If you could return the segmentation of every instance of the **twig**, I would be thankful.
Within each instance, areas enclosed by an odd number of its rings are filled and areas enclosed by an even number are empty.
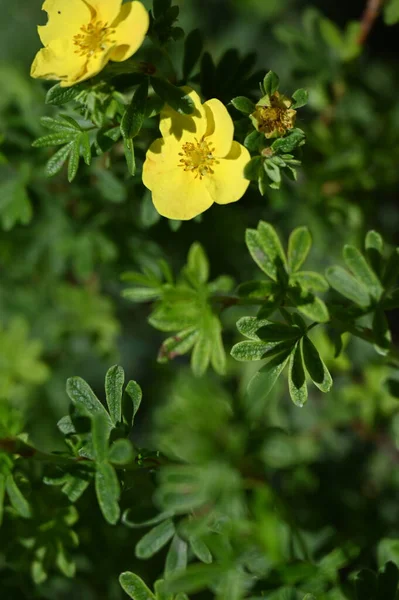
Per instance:
[[[383,4],[385,0],[368,0],[366,7],[361,19],[361,29],[358,40],[358,45],[364,45],[375,22],[380,13]]]

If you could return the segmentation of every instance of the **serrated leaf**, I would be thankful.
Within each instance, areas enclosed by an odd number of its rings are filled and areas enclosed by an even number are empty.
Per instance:
[[[265,93],[266,94],[270,97],[271,96],[277,91],[278,91],[279,85],[279,78],[276,73],[272,72],[274,71],[269,71],[266,75],[263,81],[263,89]]]
[[[287,350],[273,358],[263,367],[254,376],[249,383],[246,394],[260,402],[267,398],[286,365],[291,352]]]
[[[365,287],[347,271],[343,268],[339,266],[334,266],[327,269],[326,273],[326,277],[331,287],[337,291],[342,295],[360,306],[365,307],[370,304],[370,297]]]
[[[167,519],[152,529],[140,539],[135,548],[135,554],[137,558],[143,559],[147,559],[153,556],[171,540],[175,533],[175,528],[172,519]]]
[[[114,525],[118,522],[120,514],[120,510],[118,502],[120,495],[120,487],[118,478],[115,469],[109,463],[103,462],[97,464],[95,476],[95,488],[98,502],[102,513],[107,522]]]
[[[46,95],[45,103],[47,104],[59,106],[67,103],[73,100],[80,94],[81,90],[80,86],[62,87],[58,83],[49,89]]]
[[[108,451],[107,460],[113,464],[121,465],[125,465],[130,463],[134,460],[135,454],[131,442],[127,439],[117,439],[111,446]]]
[[[183,70],[183,77],[184,81],[188,80],[194,68],[198,62],[202,53],[203,49],[203,39],[202,34],[200,29],[195,29],[189,33],[186,38],[184,47]]]
[[[96,396],[88,384],[81,377],[72,377],[67,380],[66,391],[73,404],[79,411],[82,414],[90,417],[99,414],[103,415],[108,424],[109,429],[113,427],[112,422],[108,413]]]
[[[121,413],[123,388],[125,377],[123,367],[116,365],[109,369],[106,375],[105,382],[106,401],[111,418],[115,425],[121,421]]]
[[[289,373],[288,377],[289,385],[289,390],[291,398],[296,406],[303,407],[307,400],[308,392],[301,350],[300,343],[298,342],[293,352],[291,353],[289,363]]]
[[[31,517],[31,509],[29,504],[25,498],[22,494],[16,483],[12,474],[6,475],[5,484],[5,488],[9,499],[12,506],[17,513],[22,517],[27,519]]]
[[[247,115],[251,114],[255,111],[256,107],[254,103],[248,98],[244,96],[240,96],[233,98],[231,101],[232,105],[239,111],[242,113]]]
[[[333,382],[329,371],[321,358],[317,349],[308,337],[304,336],[302,340],[302,347],[303,357],[306,369],[313,382],[322,392],[326,393],[330,391]]]
[[[168,577],[173,574],[180,571],[184,571],[187,566],[187,553],[188,547],[187,542],[180,538],[178,534],[175,534],[172,540],[172,542],[168,551],[165,563],[165,577]]]
[[[151,77],[151,84],[156,94],[163,100],[173,109],[180,114],[185,115],[189,115],[193,113],[195,107],[194,103],[186,91],[171,84],[165,80],[154,77]]]
[[[306,260],[310,251],[312,244],[312,237],[307,227],[299,227],[290,234],[288,249],[288,266],[291,273],[297,272]]]
[[[121,133],[125,139],[132,139],[137,136],[141,129],[145,120],[146,106],[148,95],[148,79],[146,78],[136,89],[131,101],[122,118],[121,125]]]
[[[62,168],[69,155],[72,150],[72,147],[74,143],[73,141],[67,144],[59,149],[48,161],[45,168],[45,172],[48,177],[51,177],[58,173]]]
[[[343,252],[344,260],[349,270],[353,273],[356,278],[369,292],[375,299],[379,299],[383,291],[382,285],[364,257],[356,247],[348,245],[346,245]]]
[[[120,575],[119,580],[121,586],[128,596],[134,600],[156,600],[155,596],[149,589],[140,577],[130,572],[125,572]]]
[[[128,382],[128,383],[125,389],[125,393],[129,396],[132,401],[133,406],[132,425],[134,424],[134,419],[140,406],[142,399],[142,392],[141,388],[137,382],[132,380]]]

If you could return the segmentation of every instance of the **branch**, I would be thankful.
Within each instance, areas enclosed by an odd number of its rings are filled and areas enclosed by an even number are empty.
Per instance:
[[[385,0],[368,0],[366,7],[361,19],[361,29],[358,40],[358,45],[364,45],[375,22],[380,13],[383,4]]]

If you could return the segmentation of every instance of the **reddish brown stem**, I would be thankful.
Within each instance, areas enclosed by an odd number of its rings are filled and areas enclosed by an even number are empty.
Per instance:
[[[362,16],[361,23],[361,29],[358,40],[359,45],[364,45],[374,24],[380,13],[384,0],[368,0],[365,10]]]

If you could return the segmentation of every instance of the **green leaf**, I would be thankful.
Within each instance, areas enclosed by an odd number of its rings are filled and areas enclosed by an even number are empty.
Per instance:
[[[135,453],[132,446],[131,442],[127,439],[118,439],[113,443],[109,449],[107,459],[110,463],[120,465],[125,465],[131,463],[135,457]]]
[[[363,569],[357,576],[355,580],[356,593],[357,595],[357,600],[377,600],[377,578],[374,572],[367,569]]]
[[[393,25],[399,22],[399,0],[389,0],[384,6],[384,20],[387,25]]]
[[[148,527],[159,524],[169,518],[174,516],[174,513],[170,511],[165,511],[158,514],[154,517],[143,522],[131,522],[128,518],[129,509],[123,514],[122,521],[127,527],[134,529]]]
[[[244,96],[239,96],[232,99],[231,102],[236,109],[244,114],[248,115],[253,113],[255,111],[256,107],[254,103],[248,98]]]
[[[212,343],[207,331],[201,331],[199,338],[196,343],[191,357],[191,367],[195,376],[200,377],[205,373],[208,367],[211,358],[212,350]]]
[[[247,394],[252,398],[256,398],[256,400],[260,402],[266,399],[286,365],[291,351],[287,350],[273,358],[263,367],[255,375],[250,381],[247,390]]]
[[[9,498],[11,504],[15,511],[22,517],[27,519],[31,517],[31,509],[27,501],[22,494],[16,483],[12,474],[6,475],[5,484],[5,488]]]
[[[90,484],[90,478],[88,474],[84,473],[85,478],[76,477],[69,475],[67,480],[62,488],[62,493],[64,493],[72,503],[75,503],[83,494]]]
[[[198,283],[203,284],[207,282],[209,277],[209,262],[204,250],[202,246],[198,242],[194,242],[191,246],[188,254],[187,265],[185,272],[189,274],[190,280]]]
[[[184,50],[183,67],[183,77],[184,81],[187,81],[200,58],[203,50],[203,37],[200,29],[195,29],[187,35],[185,42]]]
[[[199,332],[196,328],[192,327],[178,333],[174,336],[167,339],[163,342],[157,357],[158,362],[162,364],[174,359],[176,356],[180,356],[185,354],[191,350],[199,336]]]
[[[375,299],[379,299],[383,291],[382,285],[364,257],[356,247],[348,245],[346,245],[343,252],[344,260],[349,270],[353,273],[356,278],[369,292]]]
[[[188,547],[187,542],[182,539],[176,534],[175,534],[167,554],[165,565],[165,576],[168,577],[174,573],[185,570],[187,566],[187,549]]]
[[[213,561],[212,555],[209,549],[205,543],[199,538],[195,537],[190,537],[189,542],[192,551],[198,559],[202,562],[206,564],[211,564]]]
[[[157,580],[154,584],[154,589],[156,597],[156,600],[175,600],[174,595],[169,593],[165,590],[165,580],[163,579],[159,579],[161,580]]]
[[[4,474],[0,473],[0,525],[1,527],[3,521],[4,507],[5,496],[6,488],[6,478]]]
[[[264,134],[255,130],[246,137],[244,141],[244,146],[251,152],[259,152],[263,148],[265,143],[265,139]],[[253,175],[258,175],[260,170],[262,159],[259,162],[259,167],[257,171],[250,171],[251,177],[247,176],[246,177],[251,180],[256,181],[257,178]],[[262,158],[260,157],[254,157],[257,158]]]
[[[399,248],[396,248],[391,255],[385,267],[383,276],[382,280],[385,288],[390,289],[392,286],[397,287],[397,282],[399,275]]]
[[[135,554],[138,559],[148,559],[154,555],[170,541],[175,534],[175,528],[172,519],[167,519],[152,529],[140,539],[135,548]]]
[[[249,281],[242,284],[237,288],[237,293],[240,297],[245,298],[263,299],[265,300],[271,295],[276,292],[278,288],[276,286],[273,281],[265,281],[255,280],[253,281]]]
[[[385,355],[389,352],[391,345],[392,337],[387,319],[384,312],[381,307],[377,307],[374,314],[373,319],[372,328],[375,340],[377,350],[380,354]]]
[[[272,72],[274,71],[269,71],[266,75],[263,81],[263,89],[266,95],[271,96],[278,90],[279,86],[279,78],[276,73]]]
[[[397,565],[392,562],[388,562],[378,576],[378,590],[379,598],[386,600],[396,600],[397,596],[399,580],[399,571]]]
[[[330,317],[328,309],[325,303],[319,298],[310,293],[305,294],[295,298],[297,307],[300,312],[310,319],[316,321],[320,323],[325,323],[329,321]]]
[[[316,272],[301,271],[296,273],[295,273],[290,276],[290,284],[294,285],[298,284],[303,290],[308,291],[320,292],[322,293],[328,291],[329,286],[325,278],[320,274]]]
[[[222,326],[219,318],[214,314],[211,319],[211,329],[210,334],[212,347],[210,360],[213,368],[219,375],[224,375],[226,371],[226,355],[223,343],[222,334]]]
[[[135,154],[134,143],[132,139],[128,138],[124,138],[124,151],[126,162],[130,176],[135,176],[136,172],[136,165]]]
[[[193,113],[195,108],[194,103],[185,90],[177,87],[171,84],[165,80],[153,77],[151,79],[152,86],[155,92],[163,100],[173,109],[180,114],[184,114],[189,115]]]
[[[75,130],[70,128],[38,138],[31,145],[36,148],[53,146],[66,144],[68,142],[75,139],[77,134]]]
[[[133,405],[132,424],[133,425],[135,417],[140,406],[142,399],[142,392],[141,388],[137,382],[132,380],[128,382],[128,383],[125,389],[125,393],[129,396],[131,400]]]
[[[304,336],[302,340],[302,349],[305,366],[308,373],[315,385],[324,393],[329,392],[332,386],[332,378],[326,366],[322,360],[317,349],[308,337]]]
[[[108,419],[107,421],[102,413],[95,413],[92,418],[92,442],[93,446],[94,454],[96,461],[101,462],[105,461],[107,457],[109,433],[110,429]]]
[[[362,307],[367,307],[370,303],[370,297],[367,291],[363,285],[349,273],[346,270],[339,266],[334,266],[327,269],[326,273],[326,277],[331,287],[337,291],[342,295]]]
[[[90,165],[92,156],[91,149],[89,134],[86,132],[82,132],[80,135],[80,145],[81,153],[86,164],[86,165]]]
[[[106,400],[109,412],[114,425],[118,424],[121,420],[122,415],[121,413],[123,389],[124,381],[125,377],[123,368],[117,365],[115,365],[109,369],[106,375],[105,382]]]
[[[68,169],[68,181],[71,183],[74,179],[78,171],[80,159],[80,153],[81,139],[79,135],[72,143],[71,150],[69,154]]]
[[[47,104],[59,106],[67,103],[73,100],[81,93],[82,89],[80,86],[62,87],[58,83],[49,89],[46,95],[45,103]]]
[[[81,377],[72,377],[67,380],[66,391],[74,406],[78,408],[79,412],[86,416],[90,417],[99,414],[103,415],[108,424],[108,427],[111,429],[113,425],[110,417],[108,413],[96,396],[88,384]]]
[[[273,143],[271,147],[274,151],[274,152],[284,154],[293,152],[297,148],[303,145],[306,137],[304,132],[300,128],[296,128],[291,130],[289,134],[285,137],[276,139]]]
[[[291,108],[295,110],[304,106],[308,103],[308,91],[305,89],[301,88],[301,89],[296,90],[292,96],[292,98],[294,102]]]
[[[61,170],[70,153],[71,153],[74,142],[70,142],[59,149],[48,161],[45,168],[45,172],[48,177],[54,176],[56,174]]]
[[[270,321],[266,319],[259,319],[256,317],[242,317],[237,323],[237,328],[240,333],[246,337],[252,340],[259,341],[260,339],[257,334],[257,332],[261,327],[270,323]]]
[[[133,573],[129,572],[125,572],[120,575],[119,580],[121,586],[128,596],[134,600],[156,600],[155,596],[149,589],[145,584],[141,578]]]
[[[290,326],[283,323],[270,323],[260,328],[257,332],[258,337],[265,342],[277,342],[289,340],[297,340],[302,334],[301,330],[296,326]]]
[[[286,264],[285,254],[280,241],[273,227],[269,224],[261,221],[258,226],[258,230],[246,229],[246,240],[247,246],[252,257],[261,270],[267,274],[274,281],[278,280],[284,270],[283,268]]]
[[[148,79],[146,78],[137,88],[133,96],[130,104],[123,115],[121,123],[121,133],[125,139],[132,139],[138,135],[143,125],[145,118],[146,106],[148,95]]]
[[[298,342],[293,352],[291,353],[289,363],[289,390],[291,398],[296,406],[303,407],[307,400],[308,392],[302,356],[300,343]]]
[[[288,266],[291,273],[297,272],[306,260],[312,245],[312,237],[307,227],[299,227],[292,232],[289,239],[288,250]]]
[[[188,567],[186,571],[178,573],[171,577],[166,583],[166,589],[174,593],[184,592],[189,593],[195,593],[212,586],[220,577],[223,572],[223,568],[218,565],[211,565],[195,564]]]
[[[120,514],[120,510],[118,502],[120,495],[120,487],[118,478],[115,469],[109,463],[103,462],[97,464],[95,476],[95,488],[98,502],[103,515],[107,522],[114,525],[118,522]]]
[[[399,399],[399,380],[391,378],[386,380],[385,384],[390,394],[394,397]],[[399,545],[399,540],[398,543]]]
[[[251,181],[257,181],[258,179],[260,170],[263,166],[264,158],[260,156],[256,156],[249,161],[246,165],[244,169],[244,177]]]
[[[269,186],[274,188],[272,189],[279,189],[279,185],[281,181],[281,172],[279,166],[275,164],[275,162],[271,159],[266,159],[263,164],[264,169],[267,175],[271,181],[278,185],[273,185]]]
[[[153,0],[153,12],[155,19],[158,19],[162,17],[170,9],[172,4],[172,0]]]

